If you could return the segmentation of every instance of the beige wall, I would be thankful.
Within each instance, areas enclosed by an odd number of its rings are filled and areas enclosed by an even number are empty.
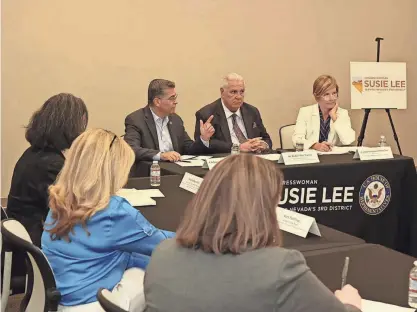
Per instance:
[[[104,127],[122,134],[124,116],[145,104],[148,81],[160,76],[176,81],[180,100],[178,112],[184,120],[189,133],[193,133],[195,111],[218,97],[219,80],[226,72],[235,71],[247,78],[247,102],[254,104],[260,109],[265,123],[277,147],[278,143],[277,129],[282,125],[294,122],[299,107],[312,103],[311,88],[313,80],[322,73],[332,74],[338,79],[341,89],[341,107],[350,108],[349,61],[374,61],[376,48],[374,40],[376,36],[383,36],[381,61],[407,61],[409,87],[408,110],[392,112],[405,154],[417,158],[417,125],[416,121],[417,111],[417,0],[257,0],[167,0],[163,1],[121,0],[116,1],[88,0],[57,1],[53,0],[2,0],[2,132],[2,188],[2,196],[7,195],[14,164],[26,147],[23,128],[30,116],[49,96],[61,92],[71,92],[84,99],[90,111],[90,127]],[[371,112],[365,143],[375,144],[380,134],[385,134],[393,145],[392,135],[384,112]],[[361,110],[351,113],[354,126],[358,133],[362,117]]]

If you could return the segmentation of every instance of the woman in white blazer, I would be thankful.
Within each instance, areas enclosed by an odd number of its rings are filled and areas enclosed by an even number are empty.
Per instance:
[[[300,109],[297,119],[296,124],[292,138],[294,146],[299,142],[304,143],[304,149],[313,149],[326,152],[331,150],[332,146],[337,145],[351,145],[355,140],[355,132],[351,126],[351,121],[347,110],[339,107],[338,100],[338,95],[339,87],[334,77],[327,75],[322,75],[316,79],[313,85],[313,94],[317,103]]]

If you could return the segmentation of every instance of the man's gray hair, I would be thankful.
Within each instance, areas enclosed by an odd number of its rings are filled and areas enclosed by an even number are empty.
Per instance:
[[[244,80],[242,76],[236,73],[230,73],[223,77],[223,78],[221,82],[221,88],[223,88],[227,87],[230,81],[242,81],[244,84]]]

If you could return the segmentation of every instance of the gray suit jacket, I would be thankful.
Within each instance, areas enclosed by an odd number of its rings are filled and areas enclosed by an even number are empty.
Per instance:
[[[197,250],[179,247],[173,238],[161,243],[154,251],[146,271],[144,285],[145,297],[147,306],[145,311],[174,312],[201,311],[224,311],[233,312],[258,311],[305,312],[334,312],[359,311],[356,307],[343,305],[318,279],[307,266],[303,257],[298,251],[281,248],[265,248],[237,255],[228,254],[218,255]]]
[[[151,160],[159,151],[159,144],[155,122],[149,106],[147,106],[128,115],[125,120],[125,141],[131,146],[135,153],[137,161],[142,160]],[[182,119],[176,114],[169,115],[168,127],[171,138],[174,151],[175,151],[181,154],[189,154],[196,155],[206,153],[209,151],[199,139],[195,143],[189,136],[185,130]]]

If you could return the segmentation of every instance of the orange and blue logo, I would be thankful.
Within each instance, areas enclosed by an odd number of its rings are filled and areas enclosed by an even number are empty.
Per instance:
[[[353,77],[352,85],[361,93],[363,92],[363,81],[362,77]]]

